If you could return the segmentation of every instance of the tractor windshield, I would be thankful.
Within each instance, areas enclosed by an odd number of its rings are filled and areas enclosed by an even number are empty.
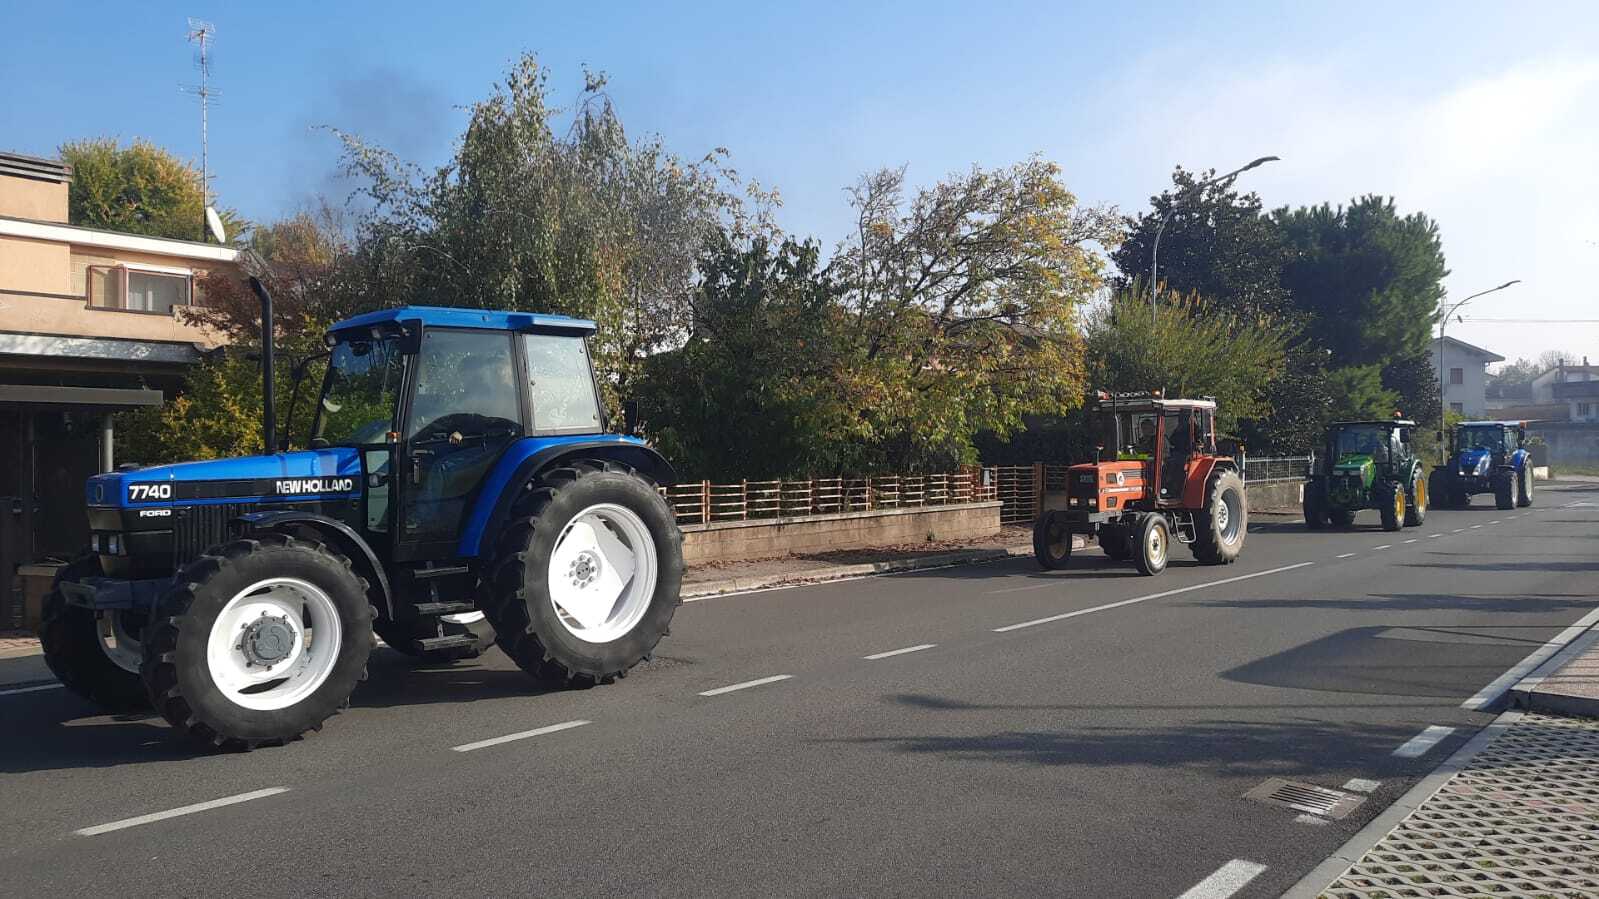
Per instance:
[[[1458,443],[1460,448],[1464,450],[1474,450],[1485,449],[1491,452],[1502,452],[1505,448],[1504,433],[1502,428],[1477,428],[1461,428]]]
[[[1390,440],[1388,428],[1375,425],[1345,427],[1338,431],[1333,441],[1332,454],[1334,459],[1350,455],[1368,455],[1378,462],[1386,459]]]
[[[404,363],[396,336],[377,339],[349,340],[339,343],[332,352],[312,436],[331,445],[357,445],[381,443],[388,432],[395,430],[394,422],[396,401],[402,382]]]

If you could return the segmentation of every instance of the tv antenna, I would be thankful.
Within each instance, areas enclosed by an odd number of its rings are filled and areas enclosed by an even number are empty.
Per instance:
[[[194,62],[202,77],[199,86],[187,86],[179,88],[184,92],[197,96],[200,102],[202,147],[201,168],[202,209],[209,208],[208,141],[208,110],[211,100],[220,94],[210,87],[211,46],[215,39],[215,26],[209,22],[190,17],[187,20],[187,40],[198,46]],[[204,240],[209,227],[206,217],[203,213],[200,225],[200,240]]]

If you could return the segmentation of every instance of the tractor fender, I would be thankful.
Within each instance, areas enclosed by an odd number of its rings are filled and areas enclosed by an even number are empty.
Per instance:
[[[1182,508],[1197,509],[1203,507],[1207,487],[1212,474],[1217,471],[1230,469],[1237,470],[1237,465],[1230,459],[1210,457],[1202,457],[1194,462],[1188,473],[1182,496]]]
[[[394,611],[391,588],[383,566],[370,546],[350,525],[331,517],[309,512],[288,510],[244,513],[233,520],[240,524],[245,537],[252,533],[283,530],[291,526],[307,527],[316,530],[330,546],[349,559],[359,575],[367,579],[369,596],[382,617],[392,619]]]
[[[1517,449],[1512,455],[1510,462],[1510,467],[1519,472],[1528,465],[1530,457],[1530,452],[1525,449]]]
[[[485,480],[457,546],[457,556],[464,558],[476,558],[482,554],[486,539],[492,541],[509,519],[516,499],[524,487],[548,469],[575,459],[595,459],[613,461],[629,466],[664,487],[676,482],[675,470],[659,452],[641,441],[616,435],[576,439],[525,438],[509,448]]]

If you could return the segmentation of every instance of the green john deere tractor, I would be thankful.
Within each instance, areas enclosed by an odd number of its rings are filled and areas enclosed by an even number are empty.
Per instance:
[[[1398,420],[1341,422],[1329,425],[1322,451],[1313,457],[1310,477],[1304,489],[1303,512],[1308,528],[1319,529],[1329,526],[1350,527],[1360,509],[1378,509],[1383,530],[1394,531],[1423,524],[1426,512],[1428,483],[1413,442],[1414,421]]]

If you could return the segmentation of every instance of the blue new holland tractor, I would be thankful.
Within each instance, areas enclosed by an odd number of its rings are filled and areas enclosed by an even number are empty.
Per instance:
[[[1476,421],[1460,423],[1455,430],[1446,463],[1434,468],[1429,478],[1432,495],[1454,508],[1467,508],[1472,494],[1493,493],[1497,509],[1505,510],[1533,505],[1534,475],[1530,454],[1526,448],[1526,421]]]
[[[402,652],[436,656],[471,654],[482,645],[471,618],[485,615],[498,644],[522,669],[543,680],[584,686],[614,681],[652,653],[678,607],[682,570],[681,531],[656,486],[673,480],[672,466],[640,439],[608,433],[586,344],[595,324],[562,316],[408,306],[369,313],[342,322],[327,332],[328,361],[306,450],[129,469],[96,476],[87,483],[91,552],[64,570],[46,603],[41,634],[47,663],[65,686],[115,712],[153,707],[180,733],[217,747],[246,748],[296,739],[343,708],[365,673],[374,632]],[[271,347],[262,358],[266,391],[264,444],[277,450],[271,391]],[[270,297],[257,285],[265,319],[270,322]]]

